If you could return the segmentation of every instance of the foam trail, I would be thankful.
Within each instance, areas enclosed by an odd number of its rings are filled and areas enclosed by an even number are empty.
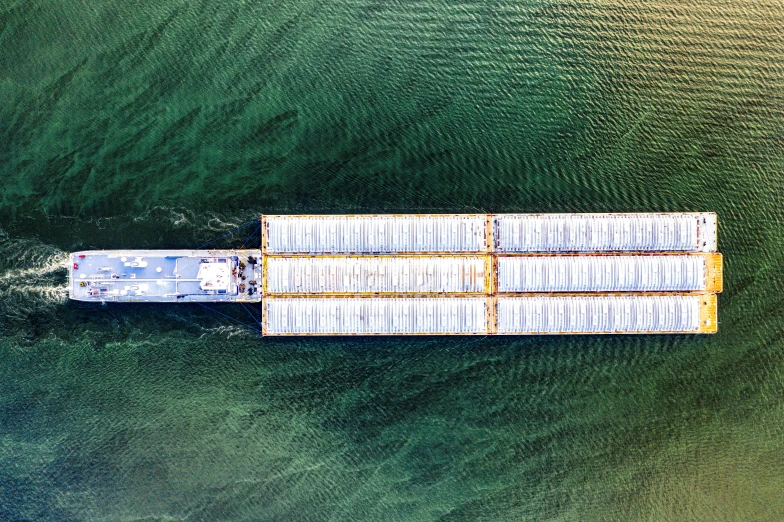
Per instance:
[[[0,294],[4,295],[0,303],[0,309],[10,319],[23,319],[30,314],[44,311],[67,300],[67,273],[65,264],[68,258],[68,253],[33,238],[10,238],[5,231],[0,230]]]

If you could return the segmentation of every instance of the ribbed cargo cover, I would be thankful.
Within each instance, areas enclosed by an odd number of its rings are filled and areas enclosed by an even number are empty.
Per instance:
[[[268,216],[262,216],[264,238],[262,246],[267,254],[306,253],[445,253],[482,252],[487,250],[490,239],[488,235],[488,216],[484,215],[336,215],[304,216],[288,215]]]
[[[715,213],[643,213],[639,214],[499,214],[494,216],[494,247],[496,252],[599,252],[630,251],[645,252],[658,251],[715,252],[717,245],[717,219]]]
[[[715,295],[684,295],[652,296],[644,295],[622,296],[605,295],[601,296],[563,296],[497,297],[497,334],[639,333],[694,333],[715,331]]]
[[[378,335],[455,334],[487,334],[487,300],[483,298],[457,298],[453,297],[433,298],[343,298],[304,297],[300,298],[267,298],[263,301],[264,335]]]
[[[691,254],[687,255],[600,255],[534,256],[498,257],[498,292],[568,292],[667,291],[700,291],[706,289],[706,264],[710,255]]]
[[[488,284],[489,258],[473,256],[458,257],[454,256],[352,257],[269,257],[265,258],[265,294],[344,294],[369,293],[486,293]]]

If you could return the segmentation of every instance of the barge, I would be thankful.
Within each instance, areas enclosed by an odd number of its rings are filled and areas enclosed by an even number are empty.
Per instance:
[[[70,254],[69,291],[71,299],[96,302],[132,302],[261,303],[262,335],[496,335],[571,334],[712,333],[717,331],[716,295],[723,289],[723,261],[717,250],[717,218],[715,213],[652,213],[648,214],[475,214],[435,215],[266,215],[260,217],[261,241],[260,249],[218,250],[155,250],[87,251]]]

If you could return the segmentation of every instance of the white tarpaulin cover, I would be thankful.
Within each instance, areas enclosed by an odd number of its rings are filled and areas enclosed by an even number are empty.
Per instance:
[[[642,214],[499,214],[494,217],[495,250],[499,252],[550,252],[653,251],[713,252],[717,249],[716,238],[717,219],[715,213],[674,213]]]
[[[487,219],[485,215],[338,215],[310,216],[284,216],[265,216],[265,240],[268,253],[358,253],[441,252],[478,252],[486,250]]]
[[[650,296],[635,295],[631,296],[571,296],[497,297],[497,326],[499,334],[586,333],[615,333],[698,332],[700,327],[700,295]]]
[[[268,298],[264,300],[266,327],[266,335],[305,334],[321,335],[328,334],[458,334],[487,333],[487,301],[483,298],[331,298],[313,297],[309,298]]]
[[[706,288],[705,269],[706,258],[701,255],[601,255],[597,256],[523,256],[498,258],[498,292],[589,292],[612,291],[698,291]]]
[[[305,257],[267,258],[266,289],[268,293],[355,293],[359,292],[374,293],[433,293],[440,292],[463,293],[481,293],[485,291],[485,278],[486,262],[483,257]]]

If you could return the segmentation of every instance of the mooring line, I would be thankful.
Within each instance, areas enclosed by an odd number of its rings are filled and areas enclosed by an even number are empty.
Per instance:
[[[249,328],[261,334],[262,330],[246,323],[245,323],[211,308],[199,302],[194,303],[197,304],[213,312],[229,319]]]
[[[259,322],[247,307],[246,307],[244,303],[240,303],[241,305],[251,317],[258,325],[261,329],[262,327],[262,325],[260,321]]]
[[[247,239],[243,242],[241,247],[239,248],[243,248],[247,242],[255,236],[256,232],[260,231],[261,225],[260,223],[259,225]]]

